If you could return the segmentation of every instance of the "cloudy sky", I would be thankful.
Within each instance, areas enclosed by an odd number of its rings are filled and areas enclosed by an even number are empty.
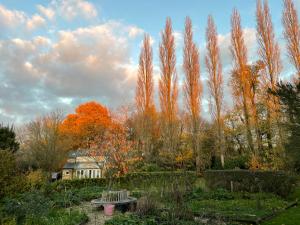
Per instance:
[[[145,32],[151,34],[154,55],[155,81],[159,78],[158,46],[160,41],[160,33],[163,28],[167,16],[171,17],[173,24],[177,50],[177,68],[180,79],[182,80],[182,32],[184,28],[184,18],[190,16],[194,24],[195,40],[199,46],[201,57],[201,74],[204,88],[203,105],[203,114],[207,117],[208,96],[206,74],[204,63],[205,47],[205,32],[207,17],[209,13],[213,15],[218,28],[220,46],[226,84],[231,64],[229,48],[230,40],[230,15],[234,6],[240,11],[245,34],[245,39],[249,49],[249,60],[256,60],[257,52],[255,28],[255,0],[233,0],[229,1],[211,0],[153,0],[149,1],[143,0],[49,0],[0,0],[0,122],[7,123],[22,124],[36,117],[60,108],[66,113],[72,112],[77,105],[86,101],[95,100],[113,109],[121,105],[133,103],[136,78],[136,73],[140,44]],[[282,77],[288,77],[293,71],[287,59],[282,32],[281,20],[282,2],[278,0],[270,0],[270,7],[277,38],[282,49],[281,57],[284,63]],[[226,104],[231,105],[230,90],[226,87]],[[300,0],[295,0],[298,11],[300,10]]]

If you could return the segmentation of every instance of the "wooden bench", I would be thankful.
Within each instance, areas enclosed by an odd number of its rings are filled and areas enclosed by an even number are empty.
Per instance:
[[[123,205],[133,207],[135,206],[137,199],[133,197],[130,197],[127,190],[123,190],[119,191],[106,191],[102,192],[102,194],[101,198],[92,200],[91,203],[93,205],[98,207],[99,206],[103,206],[107,204],[112,204],[116,206],[121,206]]]

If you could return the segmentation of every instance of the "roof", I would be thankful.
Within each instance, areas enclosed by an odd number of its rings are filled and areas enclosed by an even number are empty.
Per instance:
[[[101,169],[103,165],[104,164],[99,164],[95,162],[82,162],[72,163],[68,162],[64,165],[63,169]]]
[[[68,157],[71,158],[75,158],[81,156],[92,156],[90,155],[97,156],[102,156],[101,152],[94,149],[77,149],[79,150],[69,152]]]

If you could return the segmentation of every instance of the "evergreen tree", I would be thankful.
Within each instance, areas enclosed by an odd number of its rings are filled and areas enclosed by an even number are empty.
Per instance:
[[[285,114],[288,116],[287,125],[290,131],[289,139],[286,145],[287,156],[292,166],[296,171],[300,171],[300,80],[296,84],[288,83],[283,83],[281,82],[277,85],[278,87],[277,91],[273,92],[272,93],[280,98],[280,101],[283,107],[282,108]]]
[[[5,126],[0,124],[0,149],[3,150],[8,150],[12,152],[16,152],[19,148],[19,144],[16,140],[16,135],[14,131],[13,126]]]

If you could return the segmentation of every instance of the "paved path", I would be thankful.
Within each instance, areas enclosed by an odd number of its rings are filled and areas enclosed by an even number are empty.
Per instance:
[[[111,218],[112,217],[108,216],[104,215],[104,214],[103,210],[94,208],[91,204],[90,202],[82,202],[80,205],[76,206],[73,207],[73,209],[79,210],[86,213],[89,218],[89,222],[85,224],[88,225],[104,225],[105,221]]]

